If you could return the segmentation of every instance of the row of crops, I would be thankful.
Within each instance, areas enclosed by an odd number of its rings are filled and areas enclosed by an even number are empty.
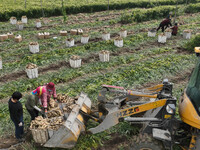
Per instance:
[[[95,1],[87,0],[71,1],[73,0],[65,1],[63,0],[63,3],[62,2],[61,0],[60,1],[48,0],[37,0],[33,1],[25,0],[3,0],[0,4],[0,20],[5,21],[9,19],[12,16],[20,17],[25,14],[29,17],[34,18],[42,17],[55,16],[62,15],[63,13],[63,7],[67,14],[81,13],[86,12],[90,12],[103,11],[108,9],[108,6],[110,10],[116,9],[137,8],[147,8],[164,5],[176,5],[176,1],[172,0],[140,0],[142,1],[134,0],[136,1],[127,0],[121,1],[123,0],[112,0],[108,1],[104,0],[99,0]],[[185,4],[189,1],[185,0],[178,0],[178,4]],[[192,3],[196,3],[200,1],[198,0],[191,0],[188,2]]]
[[[74,70],[74,69],[64,66],[60,66],[54,70],[60,72],[48,72],[43,74],[37,79],[26,79],[20,77],[15,81],[10,81],[5,84],[2,84],[1,89],[2,92],[0,96],[3,98],[9,96],[12,92],[16,90],[25,91],[28,89],[33,89],[38,86],[44,83],[51,81],[58,83],[67,82],[72,79],[79,77],[83,75],[91,73],[117,66],[121,64],[125,64],[130,63],[134,61],[139,61],[145,58],[144,51],[136,51],[137,48],[140,48],[141,44],[149,43],[156,44],[156,38],[148,38],[146,32],[139,32],[128,36],[128,38],[124,39],[124,43],[125,47],[121,48],[116,48],[113,44],[113,40],[107,41],[103,41],[95,42],[84,45],[71,48],[60,48],[56,46],[51,50],[48,49],[53,46],[48,44],[56,42],[51,40],[48,41],[42,40],[48,43],[46,44],[41,41],[44,45],[44,49],[38,54],[29,54],[27,47],[28,42],[22,43],[21,48],[15,48],[16,42],[13,46],[11,46],[9,51],[2,52],[2,55],[5,60],[4,69],[1,73],[1,75],[11,72],[16,69],[16,71],[23,71],[27,63],[31,62],[36,64],[41,67],[41,71],[46,67],[50,66],[54,64],[59,64],[60,62],[67,61],[71,55],[78,55],[82,57],[84,62],[85,63],[81,69]],[[95,54],[102,50],[102,49],[109,50],[113,56],[110,62],[106,63],[94,62],[95,58]],[[156,54],[168,52],[170,50],[160,49],[156,49],[148,52],[145,51],[145,54],[152,56]],[[194,22],[199,20],[199,15],[193,17],[188,20]],[[142,27],[140,23],[134,26],[134,31],[138,30],[138,28]],[[168,42],[168,46],[174,46],[173,40]],[[182,30],[191,26],[187,25],[180,28]],[[149,28],[156,24],[152,20],[152,24],[149,24]],[[123,27],[126,28],[130,30],[130,26]],[[196,26],[192,26],[193,29]],[[61,44],[62,42],[57,41]],[[180,40],[183,42],[185,40]],[[12,41],[7,41],[8,43]],[[128,55],[126,54],[128,51]]]

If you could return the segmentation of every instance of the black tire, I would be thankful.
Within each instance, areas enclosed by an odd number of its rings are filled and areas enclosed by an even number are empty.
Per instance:
[[[150,135],[146,134],[139,134],[138,136],[134,136],[132,140],[130,145],[130,149],[128,150],[164,150],[162,143],[162,142],[155,139]]]

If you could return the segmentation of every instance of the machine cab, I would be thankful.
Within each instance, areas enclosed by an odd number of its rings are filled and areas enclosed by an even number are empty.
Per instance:
[[[200,129],[200,57],[198,59],[198,61],[191,75],[187,88],[185,89],[183,97],[180,99],[179,104],[179,113],[182,120],[184,122],[196,128]],[[200,56],[200,49],[199,47],[196,47],[195,50],[196,54],[198,54],[197,56]]]

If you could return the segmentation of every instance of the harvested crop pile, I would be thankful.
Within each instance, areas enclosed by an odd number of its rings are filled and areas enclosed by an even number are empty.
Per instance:
[[[75,105],[75,100],[79,97],[72,98],[65,94],[58,94],[57,97],[58,101],[63,102],[59,104],[53,99],[50,99],[49,105],[49,109],[47,113],[47,118],[44,119],[42,116],[38,116],[36,119],[31,122],[31,124],[30,128],[33,129],[49,129],[56,130],[62,125],[64,120],[63,119],[63,112],[68,113],[70,113],[72,109],[76,104]],[[59,106],[60,105],[62,105],[62,111],[61,108]]]
[[[74,103],[75,98],[72,98],[70,97],[66,94],[58,94],[57,96],[57,100],[61,102],[62,103]]]
[[[56,100],[51,99],[50,100],[49,104],[51,108],[59,107],[58,106],[58,104],[54,101]]]
[[[44,129],[48,128],[49,124],[48,120],[46,117],[45,119],[41,116],[36,117],[38,118],[34,118],[36,119],[32,121],[30,127],[32,129]]]
[[[55,107],[55,108],[50,109],[47,114],[48,119],[49,118],[62,116],[63,115],[62,112],[59,107]]]
[[[184,30],[185,33],[191,33],[191,30]]]
[[[104,54],[109,54],[110,52],[106,50],[103,50],[99,53]]]
[[[173,31],[169,28],[168,28],[164,31],[167,32],[171,32]]]
[[[75,60],[79,60],[81,58],[78,56],[74,55],[70,57],[70,59]]]
[[[55,130],[59,129],[59,128],[63,123],[63,121],[62,117],[56,117],[54,118],[48,119],[48,121],[50,124],[49,129]]]
[[[26,69],[32,69],[37,68],[37,65],[32,63],[29,63],[26,67]]]
[[[38,45],[38,42],[30,42],[29,45]]]
[[[66,112],[68,112],[69,113],[75,105],[75,100],[79,97],[73,98],[70,97],[66,94],[58,94],[57,97],[58,101],[62,102],[63,103],[64,103],[63,111]]]

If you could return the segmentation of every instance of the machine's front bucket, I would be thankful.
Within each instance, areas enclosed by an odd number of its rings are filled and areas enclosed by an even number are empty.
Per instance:
[[[88,114],[90,113],[91,105],[91,101],[87,96],[86,94],[82,93],[81,94],[79,98],[77,102],[76,100],[76,104],[70,113],[67,119],[62,127],[61,127],[56,131],[53,134],[50,138],[44,145],[46,147],[53,147],[66,148],[70,148],[74,147],[77,141],[79,136],[82,131],[85,131],[85,122],[82,115],[78,112],[83,111]]]
[[[73,133],[67,128],[64,126],[62,126],[62,127],[57,130],[59,131],[56,131],[50,139],[45,143],[44,147],[48,147],[55,148],[55,147],[62,148],[73,148],[75,145],[77,141],[77,137],[75,137]]]

